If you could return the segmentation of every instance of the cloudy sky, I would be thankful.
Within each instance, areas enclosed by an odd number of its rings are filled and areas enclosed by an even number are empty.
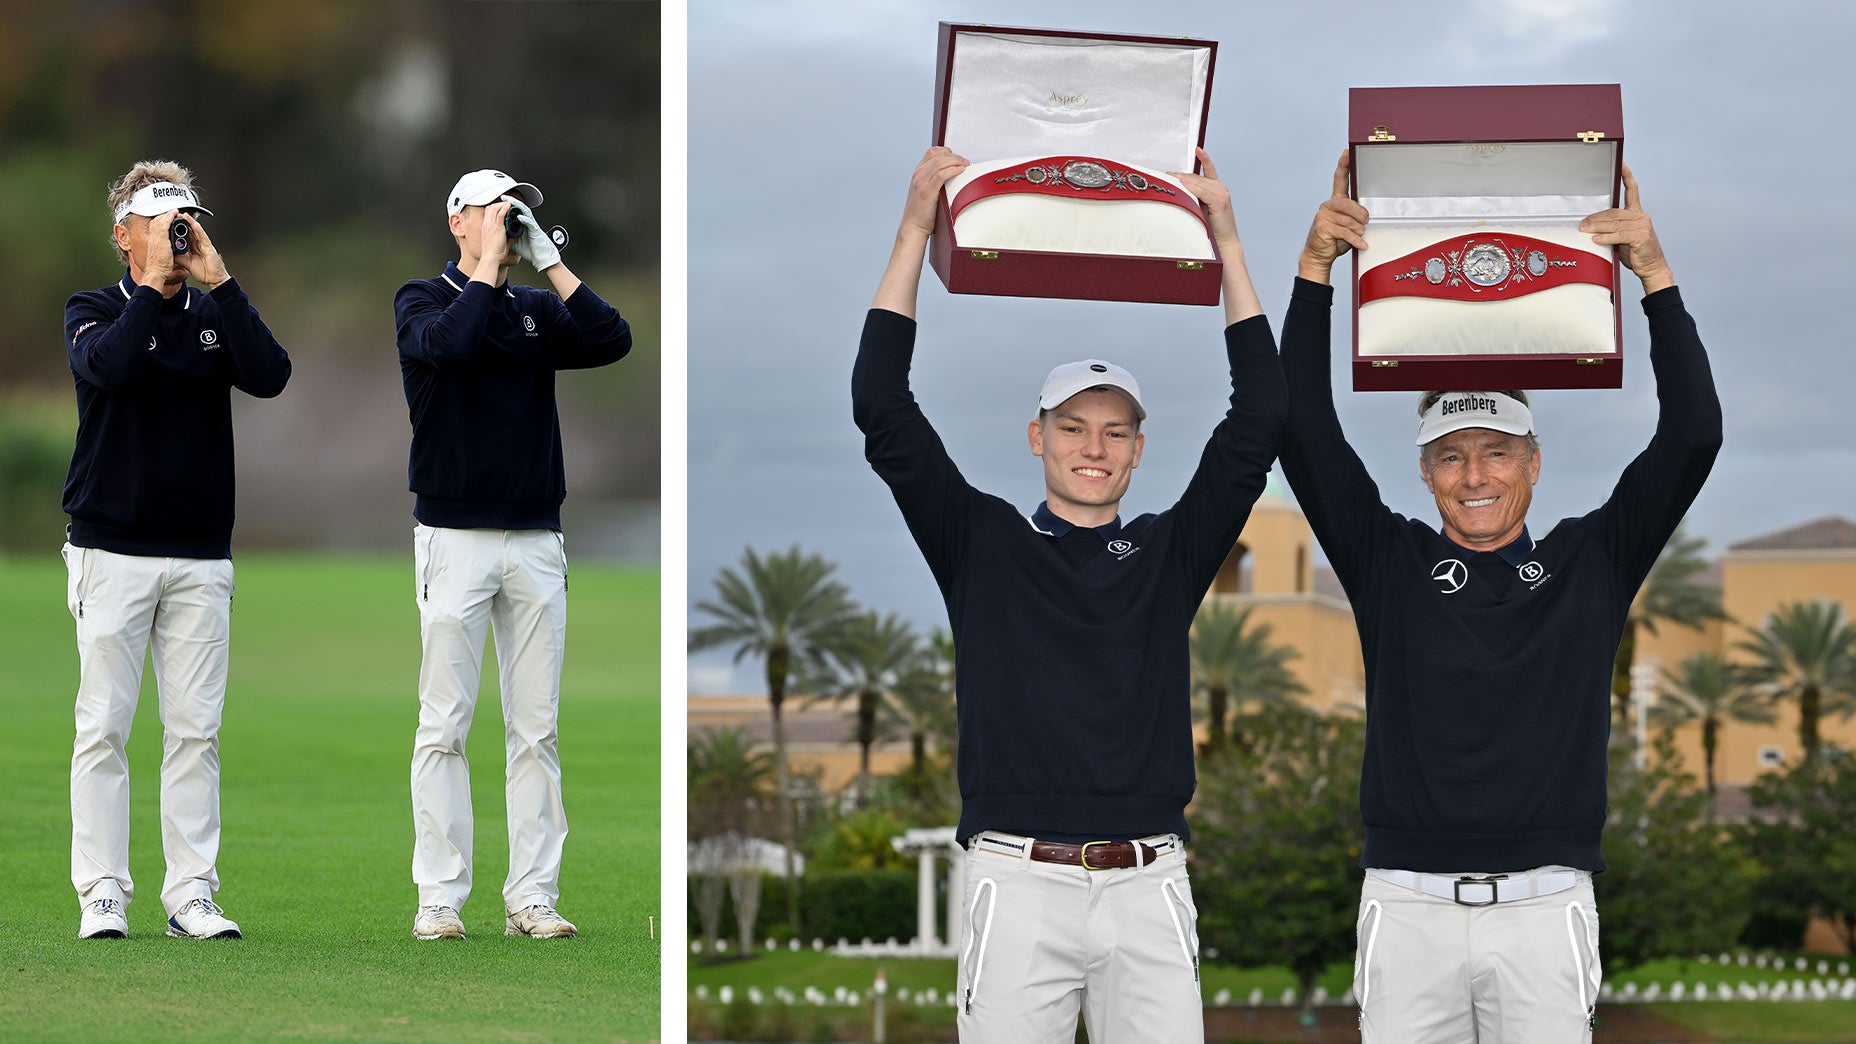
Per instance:
[[[946,625],[940,598],[885,489],[864,464],[847,388],[861,322],[891,245],[909,173],[930,141],[937,20],[1208,38],[1220,42],[1206,145],[1231,188],[1252,274],[1274,324],[1281,324],[1301,240],[1346,140],[1347,87],[1616,81],[1623,85],[1626,154],[1711,356],[1726,409],[1726,447],[1690,518],[1711,549],[1831,513],[1856,518],[1856,414],[1850,403],[1853,199],[1849,186],[1856,153],[1844,91],[1856,6],[1830,2],[1717,3],[1712,0],[1483,0],[1431,3],[1015,2],[691,0],[689,19],[689,592],[693,603],[748,545],[767,551],[797,544],[835,561],[857,600],[927,627]],[[1218,308],[950,296],[930,271],[922,286],[914,390],[971,483],[1030,509],[1042,498],[1041,473],[1022,436],[1044,373],[1059,361],[1095,354],[1134,370],[1149,406],[1146,455],[1122,509],[1124,517],[1167,507],[1183,486],[1226,395]],[[1653,429],[1655,402],[1635,278],[1626,274],[1624,390],[1540,393],[1534,411],[1546,447],[1533,530],[1597,506]],[[1352,394],[1337,363],[1341,418],[1395,511],[1430,519],[1436,512],[1416,476],[1409,394]],[[691,660],[692,692],[761,691],[753,670],[731,675],[726,656]]]

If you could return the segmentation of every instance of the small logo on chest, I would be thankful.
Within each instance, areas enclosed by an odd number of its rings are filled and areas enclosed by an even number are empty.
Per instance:
[[[1535,590],[1551,579],[1552,575],[1539,562],[1531,560],[1518,567],[1517,572],[1520,579],[1529,585],[1529,590]]]
[[[524,328],[528,336],[538,336],[537,330],[537,326],[532,316],[524,315],[522,320]]]
[[[1106,546],[1108,551],[1115,556],[1118,560],[1122,560],[1141,549],[1125,539],[1116,539],[1108,542]]]
[[[1458,593],[1466,584],[1469,576],[1467,564],[1453,557],[1437,562],[1431,573],[1431,579],[1438,582],[1444,595]]]
[[[219,336],[216,330],[206,329],[201,331],[200,338],[203,346],[203,350],[210,351],[218,346]]]

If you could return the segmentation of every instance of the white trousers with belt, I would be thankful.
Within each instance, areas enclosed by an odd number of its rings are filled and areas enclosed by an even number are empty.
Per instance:
[[[1516,899],[1473,906],[1381,878],[1369,870],[1362,891],[1353,991],[1361,1006],[1362,1039],[1367,1044],[1589,1044],[1602,973],[1599,956],[1599,925],[1589,873],[1544,867],[1515,877]],[[1562,874],[1576,878],[1574,886],[1545,895],[1530,895],[1526,879]],[[1490,898],[1487,887],[1465,887],[1463,898],[1472,903]],[[1432,883],[1456,875],[1423,875]]]
[[[135,894],[129,866],[129,775],[126,747],[140,693],[145,659],[151,644],[164,742],[160,778],[160,823],[167,870],[160,898],[169,915],[195,898],[211,898],[220,887],[216,867],[220,836],[218,733],[226,694],[233,573],[231,560],[133,556],[66,544],[67,604],[75,622],[80,665],[71,774],[72,882],[82,904],[106,898],[127,903]]]
[[[563,538],[553,530],[452,529],[422,526],[415,527],[415,593],[421,616],[423,655],[419,681],[420,708],[411,767],[411,790],[415,836],[412,870],[421,906],[463,907],[471,892],[473,819],[466,743],[477,699],[486,631],[494,635],[500,673],[505,743],[509,867],[502,894],[507,910],[557,902],[563,846],[567,834],[558,751],[558,705],[565,641],[567,572]]]
[[[1003,854],[978,839],[969,844],[965,874],[965,929],[958,954],[958,1035],[963,1044],[1071,1044],[1080,1010],[1091,1040],[1105,1044],[1193,1044],[1203,1041],[1203,1008],[1199,990],[1196,921],[1183,849],[1173,837],[1170,850],[1145,866],[1100,870],[1034,861],[1022,855]]]

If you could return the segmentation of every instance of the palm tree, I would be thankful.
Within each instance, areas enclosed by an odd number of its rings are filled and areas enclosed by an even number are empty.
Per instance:
[[[1754,657],[1748,673],[1756,692],[1771,700],[1797,700],[1800,714],[1799,736],[1806,760],[1815,760],[1820,747],[1819,724],[1824,714],[1856,715],[1856,630],[1844,616],[1840,605],[1832,601],[1785,603],[1767,618],[1762,628],[1738,647]]]
[[[1673,623],[1699,631],[1708,620],[1727,620],[1720,586],[1699,583],[1696,578],[1710,566],[1700,553],[1706,542],[1705,538],[1687,536],[1680,524],[1664,547],[1632,602],[1614,663],[1613,690],[1620,721],[1628,721],[1631,684],[1630,669],[1635,660],[1638,631],[1657,636],[1659,622]]]
[[[751,654],[765,658],[765,674],[771,713],[779,812],[789,899],[789,920],[795,937],[800,933],[798,890],[792,856],[796,843],[782,712],[789,676],[796,658],[802,657],[814,643],[832,634],[855,610],[844,585],[829,578],[836,565],[796,547],[761,557],[750,547],[744,551],[740,572],[725,566],[715,580],[717,599],[698,602],[694,608],[719,622],[690,631],[689,643],[692,652],[733,645],[737,664]]]
[[[927,768],[927,748],[930,737],[935,738],[938,752],[952,752],[950,739],[956,728],[955,702],[953,697],[952,644],[947,632],[936,630],[928,644],[897,676],[890,699],[880,705],[877,724],[879,737],[889,740],[907,739],[912,751],[909,783],[911,799],[919,806],[924,802]]]
[[[918,639],[909,625],[894,614],[883,615],[870,611],[848,619],[827,638],[812,645],[800,669],[800,686],[814,694],[813,699],[837,703],[849,699],[855,700],[855,722],[861,754],[856,807],[864,808],[871,788],[870,757],[876,739],[879,706],[895,687],[897,679],[918,652]]]
[[[1664,669],[1661,697],[1648,711],[1651,721],[1662,728],[1673,729],[1692,721],[1700,721],[1707,791],[1711,799],[1716,792],[1715,763],[1719,730],[1726,721],[1768,725],[1775,717],[1762,698],[1748,687],[1744,673],[1715,652],[1704,652],[1684,658],[1674,673]]]
[[[1292,647],[1271,643],[1271,626],[1264,622],[1249,628],[1251,606],[1236,612],[1222,602],[1211,600],[1200,607],[1191,639],[1191,667],[1194,692],[1205,696],[1208,739],[1203,752],[1211,755],[1227,745],[1226,720],[1231,713],[1242,714],[1248,704],[1279,706],[1291,703],[1293,696],[1307,690],[1288,670],[1285,664],[1299,655]]]

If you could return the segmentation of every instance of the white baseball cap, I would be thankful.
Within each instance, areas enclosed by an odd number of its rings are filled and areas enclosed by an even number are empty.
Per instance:
[[[1051,370],[1045,381],[1039,400],[1040,409],[1047,410],[1055,408],[1079,392],[1098,387],[1109,387],[1118,390],[1129,399],[1135,410],[1137,421],[1144,420],[1147,414],[1140,397],[1139,387],[1132,374],[1124,368],[1102,360],[1089,359],[1063,364]]]
[[[148,217],[154,217],[177,209],[195,211],[211,217],[213,212],[201,205],[197,195],[192,188],[165,181],[148,184],[136,191],[129,200],[117,207],[113,220],[119,224],[130,214]]]
[[[1525,403],[1498,391],[1448,392],[1422,414],[1416,444],[1422,446],[1448,434],[1468,428],[1484,428],[1519,436],[1534,434],[1531,412]]]
[[[500,170],[482,169],[463,174],[447,196],[447,214],[458,214],[467,206],[490,204],[505,195],[514,195],[531,208],[538,207],[544,199],[540,190],[530,183],[519,182]]]

